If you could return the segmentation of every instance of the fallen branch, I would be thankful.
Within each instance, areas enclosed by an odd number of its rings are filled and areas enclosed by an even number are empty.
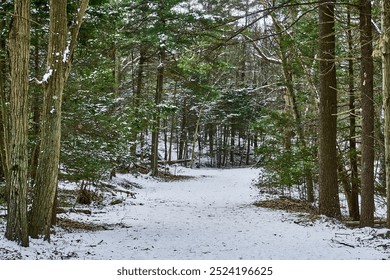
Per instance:
[[[345,246],[352,248],[356,248],[355,247],[354,245],[351,245],[347,243],[343,242],[333,239],[332,238],[332,242]]]

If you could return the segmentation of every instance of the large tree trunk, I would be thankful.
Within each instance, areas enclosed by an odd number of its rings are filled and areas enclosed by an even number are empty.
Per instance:
[[[337,84],[335,62],[335,42],[334,1],[321,0],[319,8],[319,44],[320,52],[319,56],[320,76],[320,99],[319,150],[319,213],[332,217],[341,218],[338,183],[337,178],[337,152],[336,145],[337,123]]]
[[[69,44],[67,46],[67,37],[68,33],[67,22],[67,0],[50,0],[50,17],[49,40],[47,63],[47,72],[42,82],[44,83],[44,95],[41,130],[41,140],[39,157],[35,181],[35,187],[32,206],[30,216],[30,237],[37,238],[42,235],[46,240],[50,240],[50,228],[53,222],[56,195],[58,179],[60,150],[61,134],[61,125],[62,99],[64,87],[71,70],[72,61],[82,20],[88,6],[89,0],[82,0],[71,31],[71,36]]]
[[[361,216],[360,218],[361,226],[374,226],[374,161],[375,156],[374,147],[374,111],[373,88],[373,74],[372,39],[371,14],[371,0],[360,0],[360,26],[361,60],[361,92],[362,114],[362,142],[361,147],[362,154],[361,165]]]
[[[7,101],[5,87],[6,89],[5,83],[6,79],[5,78],[7,74],[5,62],[5,58],[3,55],[6,49],[6,45],[5,38],[0,37],[0,164],[1,162],[0,169],[0,175],[6,177],[7,168],[6,161],[7,157],[8,159],[7,153],[8,149],[7,147],[9,142],[8,141],[9,130],[7,126],[8,126],[8,113],[7,115],[8,110],[6,105]],[[0,30],[4,30],[3,29],[5,25],[3,20],[0,20]]]
[[[46,240],[50,239],[50,230],[52,218],[52,210],[54,203],[57,184],[59,163],[61,130],[61,116],[62,96],[65,83],[65,70],[63,58],[65,54],[67,34],[67,0],[52,0],[50,3],[50,18],[49,43],[47,65],[47,77],[45,84],[42,118],[40,155],[39,156],[35,182],[34,198],[31,211],[30,220],[30,236],[34,238],[44,235]]]
[[[384,129],[385,143],[385,160],[387,203],[387,227],[390,228],[390,39],[390,2],[387,0],[382,0],[382,40],[383,76],[383,86],[384,108],[384,113],[385,125]]]
[[[30,38],[30,1],[22,0],[14,0],[14,14],[11,28],[9,41],[10,57],[11,79],[11,92],[10,99],[9,122],[10,134],[8,146],[9,152],[7,160],[7,188],[9,193],[8,200],[8,210],[6,231],[5,235],[7,239],[19,241],[23,247],[29,245],[28,233],[27,210],[28,170],[28,149],[27,145],[28,139],[28,101],[29,79],[29,60]]]

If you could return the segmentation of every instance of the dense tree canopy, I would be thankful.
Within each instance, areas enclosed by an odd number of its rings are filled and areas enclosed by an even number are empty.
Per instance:
[[[228,167],[254,165],[260,169],[259,184],[260,188],[273,188],[284,193],[298,191],[299,197],[315,203],[330,190],[333,197],[320,199],[323,214],[339,217],[338,193],[344,193],[348,203],[349,215],[356,220],[360,218],[358,197],[362,186],[368,202],[364,205],[365,224],[372,225],[374,212],[373,195],[385,196],[386,192],[385,155],[381,90],[382,82],[380,50],[389,28],[380,27],[381,8],[378,1],[364,1],[346,0],[335,2],[330,13],[329,1],[318,1],[247,0],[243,1],[119,0],[91,0],[82,23],[78,17],[81,0],[66,1],[67,26],[61,43],[65,48],[63,53],[49,49],[55,39],[49,32],[53,7],[47,1],[33,0],[31,4],[29,70],[30,84],[27,144],[29,181],[34,189],[41,173],[43,145],[48,146],[46,128],[57,105],[47,105],[48,100],[61,107],[60,136],[59,180],[81,181],[90,184],[135,166],[142,166],[157,176],[164,165],[172,162],[189,166]],[[9,70],[12,65],[12,26],[16,1],[3,1],[0,5],[0,86],[1,180],[9,180],[9,146],[12,141],[12,121],[9,116],[14,79]],[[54,76],[49,63],[59,52],[62,63],[63,96],[48,89]],[[8,199],[9,190],[1,184],[0,199]],[[327,22],[326,17],[334,12],[334,18]],[[62,103],[55,103],[58,96]]]

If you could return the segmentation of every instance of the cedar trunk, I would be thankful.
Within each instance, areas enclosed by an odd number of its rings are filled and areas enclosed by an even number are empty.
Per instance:
[[[59,169],[61,130],[62,97],[65,84],[69,76],[71,69],[73,56],[77,45],[77,40],[82,22],[90,0],[82,0],[76,14],[70,34],[70,41],[68,46],[66,45],[68,32],[67,23],[67,0],[50,0],[50,22],[46,80],[44,81],[44,97],[41,127],[41,139],[38,162],[35,181],[35,187],[32,207],[29,219],[30,225],[30,237],[37,238],[42,235],[46,240],[50,240],[50,226],[55,223],[56,212],[55,214],[57,185]]]
[[[337,126],[337,84],[335,62],[334,1],[322,0],[319,7],[319,46],[320,52],[319,56],[320,76],[320,89],[319,146],[319,209],[320,213],[330,217],[341,218],[338,183],[337,178],[337,158],[336,142]]]
[[[65,56],[67,33],[67,0],[50,0],[50,19],[49,42],[47,64],[47,74],[49,77],[45,83],[41,133],[41,143],[35,182],[34,198],[31,211],[30,220],[30,237],[37,238],[42,235],[48,240],[50,239],[50,229],[52,222],[53,207],[55,203],[55,197],[57,186],[59,162],[61,133],[61,116],[62,96],[65,83]]]
[[[29,247],[28,233],[27,210],[28,170],[28,149],[27,145],[28,139],[28,101],[29,79],[29,59],[30,37],[30,1],[20,0],[14,1],[14,13],[9,40],[11,79],[10,110],[9,111],[9,155],[7,152],[7,180],[8,202],[8,210],[6,231],[5,235],[7,239],[18,241],[22,246]]]

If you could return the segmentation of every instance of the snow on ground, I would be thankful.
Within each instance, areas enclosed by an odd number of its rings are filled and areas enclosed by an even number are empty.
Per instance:
[[[91,223],[104,224],[106,230],[82,232],[71,232],[57,227],[50,243],[39,240],[31,240],[30,248],[24,248],[4,239],[4,223],[0,223],[0,259],[98,259],[102,260],[145,259],[181,259],[185,260],[246,259],[308,260],[313,259],[331,260],[346,259],[390,259],[390,239],[382,238],[387,230],[370,228],[356,229],[348,229],[341,224],[324,218],[301,223],[303,214],[254,207],[253,202],[263,198],[252,184],[259,170],[247,168],[218,170],[214,169],[187,169],[181,168],[173,172],[195,177],[190,180],[162,182],[148,176],[118,175],[123,178],[142,185],[143,189],[137,189],[137,199],[123,196],[124,202],[120,204],[107,206],[103,209],[91,208],[93,215],[70,213],[61,215],[65,217]]]

